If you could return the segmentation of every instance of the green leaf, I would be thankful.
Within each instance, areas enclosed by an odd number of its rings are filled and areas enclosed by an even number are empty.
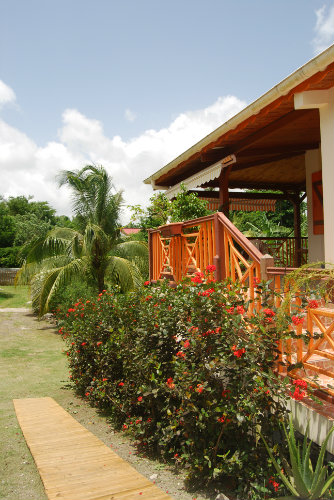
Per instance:
[[[261,437],[264,443],[266,448],[275,468],[283,483],[290,491],[290,492],[296,496],[291,498],[299,497],[298,491],[293,486],[282,472],[281,469],[273,455],[267,443],[261,433]]]
[[[334,481],[334,473],[332,473],[327,479],[325,483],[322,488],[320,496],[322,497],[329,489]]]
[[[319,475],[320,475],[322,466],[323,466],[323,462],[325,454],[328,441],[331,435],[334,430],[334,426],[333,426],[328,433],[321,447],[317,462],[314,474],[314,478],[312,483],[311,490],[313,490],[313,489],[317,483]]]

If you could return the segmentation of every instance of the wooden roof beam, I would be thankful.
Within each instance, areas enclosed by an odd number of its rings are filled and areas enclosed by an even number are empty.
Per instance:
[[[283,192],[285,193],[273,193],[253,192],[231,191],[229,192],[230,198],[239,199],[261,200],[262,199],[287,200],[292,200],[295,196],[295,189],[293,193]],[[199,198],[206,198],[219,199],[219,191],[208,191],[192,190],[189,192],[197,194]],[[303,201],[304,197],[300,200]]]

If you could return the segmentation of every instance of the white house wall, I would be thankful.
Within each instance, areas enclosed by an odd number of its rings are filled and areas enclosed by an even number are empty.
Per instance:
[[[295,109],[307,109],[318,108],[320,115],[321,147],[322,169],[323,193],[324,221],[324,260],[328,263],[334,264],[334,87],[327,90],[307,91],[295,94],[294,98],[295,104]]]
[[[311,150],[306,152],[305,158],[306,178],[307,207],[308,233],[308,263],[315,262],[324,261],[324,235],[317,235],[313,234],[313,217],[312,194],[312,174],[322,169],[321,160],[321,154],[320,150]]]

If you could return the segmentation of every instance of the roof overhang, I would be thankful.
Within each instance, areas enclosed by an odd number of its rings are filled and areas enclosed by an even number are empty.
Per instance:
[[[305,184],[304,161],[304,151],[319,148],[320,138],[319,111],[315,110],[296,111],[294,107],[294,94],[308,90],[325,90],[334,86],[334,44],[300,68],[243,110],[203,139],[145,180],[145,184],[151,184],[154,189],[168,189],[182,182],[199,176],[229,154],[236,154],[237,162],[233,166],[230,176],[230,187],[249,187],[249,177],[260,187],[264,188],[273,183],[278,190],[282,173],[278,167],[287,163],[291,186],[300,188]],[[210,179],[204,186],[214,187],[218,184]],[[256,176],[260,172],[263,178],[261,187]],[[277,182],[274,183],[273,172],[277,173]],[[263,177],[264,169],[267,174]],[[292,173],[291,163],[294,167]]]

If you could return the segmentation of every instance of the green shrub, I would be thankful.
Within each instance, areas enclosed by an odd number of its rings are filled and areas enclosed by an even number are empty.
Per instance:
[[[22,262],[20,256],[19,256],[21,248],[22,247],[7,247],[5,248],[0,248],[0,267],[9,268],[16,268],[20,267]]]
[[[69,308],[81,297],[91,298],[96,296],[96,290],[93,285],[87,282],[84,278],[79,278],[72,280],[70,284],[59,288],[53,296],[50,302],[50,311],[65,310]]]
[[[290,381],[278,378],[273,371],[278,359],[277,343],[280,335],[274,324],[275,310],[264,304],[264,311],[251,317],[245,314],[249,303],[245,301],[245,290],[230,282],[212,282],[210,266],[206,278],[199,273],[187,283],[183,283],[173,289],[164,283],[158,286],[147,282],[143,288],[127,295],[106,290],[93,300],[78,300],[72,307],[58,314],[60,332],[66,341],[71,377],[79,393],[95,405],[109,411],[115,425],[134,436],[140,449],[160,455],[164,459],[186,468],[190,479],[227,481],[230,486],[244,494],[267,483],[275,472],[260,437],[260,432],[269,442],[286,415],[285,401],[289,396]],[[268,491],[264,485],[261,491]]]

